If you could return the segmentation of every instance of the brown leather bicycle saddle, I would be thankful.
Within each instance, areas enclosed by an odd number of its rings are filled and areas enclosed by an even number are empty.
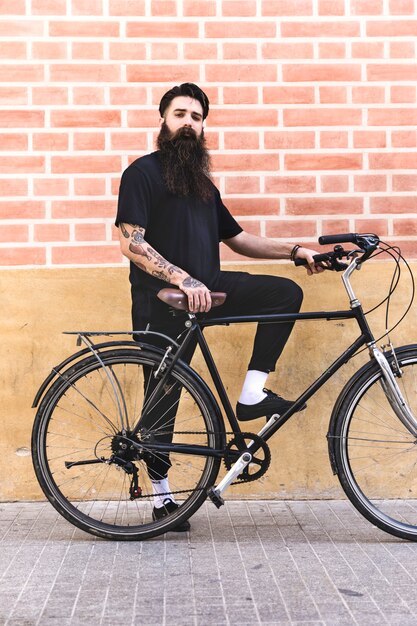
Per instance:
[[[188,311],[188,299],[185,293],[179,289],[171,288],[163,288],[157,293],[158,298],[171,307],[179,310]],[[211,292],[212,307],[221,306],[225,301],[227,294],[223,292]]]

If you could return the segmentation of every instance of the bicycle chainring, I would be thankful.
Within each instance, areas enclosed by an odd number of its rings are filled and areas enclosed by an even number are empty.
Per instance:
[[[225,450],[224,463],[228,471],[245,450],[251,441],[255,442],[259,447],[256,453],[252,456],[252,460],[244,469],[242,473],[238,476],[238,480],[231,484],[236,484],[254,481],[263,476],[269,467],[271,459],[271,455],[269,447],[265,441],[260,437],[252,433],[242,432],[234,436],[227,444]]]

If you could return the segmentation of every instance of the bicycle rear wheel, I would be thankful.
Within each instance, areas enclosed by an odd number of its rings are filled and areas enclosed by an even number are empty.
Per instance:
[[[33,427],[32,440],[33,463],[40,486],[51,503],[65,518],[78,527],[97,536],[118,540],[141,540],[165,533],[190,517],[205,500],[208,488],[215,482],[221,460],[209,454],[222,446],[224,429],[219,420],[219,409],[197,378],[188,367],[177,364],[164,387],[164,396],[154,405],[152,427],[142,428],[137,435],[131,433],[142,413],[144,400],[149,402],[149,385],[161,361],[161,355],[144,349],[126,348],[101,353],[102,364],[93,356],[85,358],[64,372],[49,389],[38,410]],[[154,499],[148,469],[156,464],[167,468],[170,490],[166,495],[172,495],[179,505],[175,511],[158,520],[152,518]],[[189,454],[182,451],[168,453],[152,450],[152,442],[171,441],[175,444],[199,444],[202,448],[201,455]],[[139,445],[147,442],[146,450]]]
[[[336,420],[334,450],[339,479],[346,494],[358,511],[372,523],[392,535],[417,542],[417,442],[395,414],[386,397],[381,384],[381,371],[376,365],[366,370],[347,391]],[[417,416],[417,349],[404,347],[395,350],[402,373],[397,380],[405,399],[413,413]]]

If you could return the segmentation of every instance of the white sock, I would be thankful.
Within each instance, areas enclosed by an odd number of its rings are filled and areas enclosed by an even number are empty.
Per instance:
[[[268,373],[256,370],[248,370],[245,379],[239,400],[240,403],[250,405],[256,404],[264,399],[266,395],[263,389],[268,376]]]
[[[160,508],[163,506],[164,500],[169,499],[175,503],[174,497],[171,493],[169,483],[167,478],[157,481],[151,480],[153,490],[154,498],[154,505],[156,508]]]

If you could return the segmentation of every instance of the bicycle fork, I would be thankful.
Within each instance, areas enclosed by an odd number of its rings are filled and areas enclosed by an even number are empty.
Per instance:
[[[417,437],[417,420],[403,396],[398,384],[393,370],[384,354],[374,343],[369,346],[371,356],[377,361],[382,373],[381,385],[392,409],[397,416],[413,437]],[[401,376],[401,371],[396,360],[395,354],[393,350],[394,359],[396,364],[397,376]]]

